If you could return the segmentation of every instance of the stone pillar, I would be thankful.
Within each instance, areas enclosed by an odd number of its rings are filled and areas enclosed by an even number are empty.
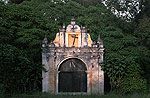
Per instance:
[[[99,74],[98,69],[98,59],[94,58],[96,59],[91,61],[93,61],[93,63],[92,67],[93,65],[92,70],[92,92],[93,94],[97,94],[99,90],[99,83],[98,79],[99,81],[98,76],[98,72]]]
[[[55,67],[54,69],[55,63],[55,62],[54,58],[55,60],[54,56],[50,56],[49,61],[49,86],[48,84],[49,88],[49,92],[52,94],[55,93]]]
[[[42,70],[42,79],[43,77],[42,82],[42,92],[48,92],[49,90],[48,83],[49,85],[49,72],[48,74],[49,70],[47,69],[49,69],[47,57],[48,54],[46,53],[42,53],[42,65],[43,63],[45,70],[46,68],[46,72]]]
[[[98,85],[99,83],[99,88],[97,89],[99,89],[98,93],[100,94],[104,94],[104,73],[102,69],[101,71],[101,66],[99,66],[99,74],[98,79],[99,77],[99,81]]]
[[[92,79],[90,70],[88,70],[87,72],[86,70],[87,76],[87,93],[90,94],[91,92],[91,84],[90,83]]]
[[[98,63],[99,59],[98,58],[95,58],[91,59],[92,64],[91,62],[92,70],[92,94],[104,94],[104,73],[101,69],[101,65],[100,67]]]

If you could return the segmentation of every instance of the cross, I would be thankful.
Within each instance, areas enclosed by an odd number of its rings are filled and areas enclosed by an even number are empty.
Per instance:
[[[72,35],[73,39],[74,37],[73,43],[73,45],[74,47],[75,39],[79,37],[76,37],[76,35]]]

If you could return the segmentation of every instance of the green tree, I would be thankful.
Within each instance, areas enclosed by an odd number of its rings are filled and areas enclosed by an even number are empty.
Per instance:
[[[145,15],[141,18],[143,19],[139,19],[138,24],[139,22],[137,29],[134,31],[134,35],[137,36],[139,43],[139,45],[145,46],[150,49],[150,25],[149,20],[150,22],[150,17]]]
[[[94,6],[101,3],[101,0],[71,0],[74,1],[86,7],[93,6]]]
[[[32,1],[30,0],[8,0],[9,3],[12,3],[19,4],[25,1]]]
[[[143,75],[146,80],[147,86],[147,94],[149,94],[150,90],[149,92],[150,84],[150,69],[149,71],[150,67],[150,57],[147,55],[143,55],[137,59],[139,64],[140,64],[143,71],[142,75]]]
[[[8,44],[0,44],[0,52],[1,50],[0,57],[0,61],[1,59],[0,65],[0,69],[1,79],[0,83],[4,84],[6,88],[7,93],[18,92],[25,92],[30,91],[36,88],[37,89],[41,89],[37,87],[36,83],[41,85],[39,77],[40,78],[41,78],[40,71],[41,73],[42,66],[35,66],[35,65],[28,57],[24,51],[20,50],[13,46]]]
[[[138,63],[140,64],[143,71],[142,75],[143,75],[147,82],[147,93],[149,93],[150,81],[149,77],[150,73],[149,71],[150,67],[149,68],[150,64],[149,66],[150,61],[149,63],[150,59],[149,54],[150,53],[149,48],[150,50],[150,23],[147,21],[150,21],[150,18],[147,12],[148,11],[144,12],[146,14],[144,15],[143,15],[142,19],[139,19],[138,22],[138,27],[135,31],[134,33],[136,37],[137,35],[138,41],[140,46],[144,46],[146,48],[144,49],[143,49],[141,54],[139,58],[137,60]]]
[[[100,35],[102,36],[105,47],[105,54],[104,65],[102,66],[104,71],[108,76],[111,80],[110,82],[112,87],[112,90],[116,90],[119,93],[127,93],[143,89],[145,88],[145,85],[143,83],[144,80],[142,78],[140,74],[140,70],[141,71],[139,66],[136,62],[136,58],[138,58],[141,48],[136,46],[137,44],[137,38],[130,34],[124,34],[121,29],[113,27],[106,27],[102,34]],[[136,85],[141,85],[140,87],[136,86],[137,87],[133,87]],[[127,78],[128,80],[129,78],[130,82],[126,81]],[[125,86],[130,85],[128,88]],[[136,71],[133,69],[137,69]],[[136,78],[135,80],[132,78]],[[132,67],[133,66],[135,67]],[[136,75],[137,74],[139,75]],[[134,84],[135,83],[137,84]]]
[[[7,89],[7,92],[23,92],[30,91],[35,89],[40,90],[41,88],[41,72],[42,68],[41,61],[41,54],[40,49],[42,41],[45,35],[50,35],[49,27],[48,29],[47,26],[46,28],[44,19],[42,19],[40,12],[37,15],[34,11],[32,7],[20,5],[12,4],[6,4],[6,5],[1,3],[0,8],[1,11],[0,16],[0,26],[1,30],[0,31],[1,53],[0,63],[2,75],[1,73],[0,78],[3,78],[2,79],[1,83],[5,85]]]
[[[104,2],[107,7],[115,14],[116,14],[117,17],[120,17],[125,20],[130,21],[132,19],[140,12],[141,8],[142,7],[139,7],[143,5],[142,1],[144,0],[102,0],[102,2]]]

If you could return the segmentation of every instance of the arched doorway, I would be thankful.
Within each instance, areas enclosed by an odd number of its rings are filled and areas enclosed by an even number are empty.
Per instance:
[[[70,58],[70,59],[65,60],[60,66],[58,70],[59,71],[58,80],[58,92],[87,92],[87,73],[85,72],[87,69],[85,63],[78,59],[74,58]]]

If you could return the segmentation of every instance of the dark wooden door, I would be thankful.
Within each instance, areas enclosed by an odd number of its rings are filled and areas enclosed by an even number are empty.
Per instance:
[[[87,92],[87,75],[85,71],[86,71],[86,67],[84,63],[83,62],[78,60],[79,59],[70,59],[61,64],[60,69],[59,67],[60,74],[59,72],[58,88],[58,92]]]
[[[60,72],[59,75],[59,92],[72,92],[72,89],[70,88],[73,88],[73,77],[71,71],[70,73],[68,72]]]

